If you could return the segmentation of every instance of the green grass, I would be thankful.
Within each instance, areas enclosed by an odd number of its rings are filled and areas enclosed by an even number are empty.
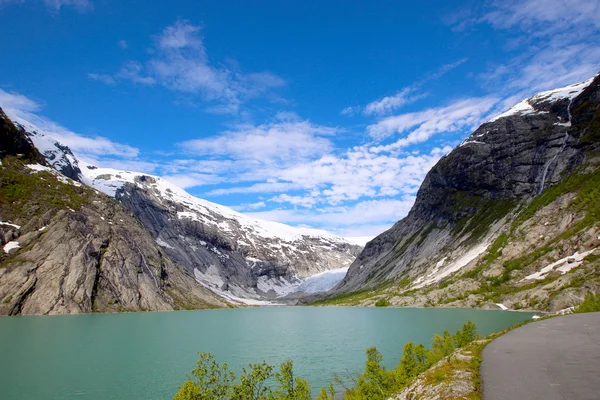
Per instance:
[[[587,293],[584,300],[582,304],[577,307],[574,312],[579,313],[596,312],[600,311],[600,294],[597,295],[592,293]]]
[[[2,166],[0,170],[0,209],[4,215],[14,220],[19,219],[26,219],[40,215],[50,210],[71,208],[76,210],[89,202],[89,198],[93,193],[92,189],[66,184],[59,181],[55,175],[45,171],[34,173],[28,170],[21,161],[13,157],[5,157],[2,161]]]
[[[355,305],[378,294],[382,291],[382,287],[378,289],[366,289],[338,294],[327,298],[310,303],[310,305],[320,306],[335,305]]]

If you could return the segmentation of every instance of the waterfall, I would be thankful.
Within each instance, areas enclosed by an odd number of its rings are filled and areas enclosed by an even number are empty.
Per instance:
[[[570,109],[572,104],[573,99],[570,99],[567,109],[568,117],[568,121],[562,125],[566,127],[562,145],[559,151],[545,164],[539,189],[537,194],[539,194],[543,191],[548,171],[553,162],[557,159],[558,155],[565,149],[567,142],[569,134],[568,129],[571,125],[571,121],[572,117]]]

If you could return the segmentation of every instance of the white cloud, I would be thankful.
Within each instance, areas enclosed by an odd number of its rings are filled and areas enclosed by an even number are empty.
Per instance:
[[[369,115],[379,115],[388,113],[407,104],[411,103],[426,96],[424,93],[415,93],[416,89],[411,87],[402,90],[391,96],[387,96],[368,104],[364,109],[364,114]]]
[[[419,81],[409,86],[402,89],[391,96],[387,96],[371,102],[363,108],[357,106],[344,108],[340,113],[343,115],[351,116],[361,111],[365,116],[373,115],[380,116],[389,113],[406,105],[417,101],[429,95],[421,90],[422,86],[427,82],[438,79],[450,71],[458,67],[466,62],[468,58],[464,58],[451,63],[443,65],[434,72],[429,74]]]
[[[267,206],[265,202],[263,201],[258,201],[260,202],[251,203],[247,203],[235,206],[231,206],[231,208],[237,211],[243,212],[244,211],[253,211],[259,209],[265,208]]]
[[[88,0],[43,0],[43,2],[48,9],[53,12],[58,12],[63,7],[72,7],[80,12],[84,12],[91,11],[93,7],[92,3]],[[21,4],[25,2],[25,0],[0,0],[0,6],[12,4]]]
[[[108,85],[114,86],[116,84],[116,80],[113,76],[104,74],[89,73],[87,74],[90,79],[96,80]]]
[[[517,55],[504,64],[494,65],[487,71],[479,75],[480,80],[488,89],[504,96],[508,99],[517,98],[523,99],[537,92],[563,86],[587,79],[597,73],[600,68],[600,0],[508,0],[492,2],[483,14],[477,18],[471,18],[469,24],[480,23],[489,24],[495,29],[510,32],[511,40],[506,47],[512,51],[518,50]]]
[[[30,124],[33,129],[41,130],[62,143],[68,146],[76,153],[87,159],[95,159],[99,157],[113,156],[130,158],[137,157],[139,152],[137,148],[125,144],[121,144],[100,136],[92,137],[78,134],[71,131],[38,114],[41,107],[38,103],[24,96],[17,93],[10,93],[0,89],[0,106],[10,118],[24,124]]]
[[[270,202],[281,203],[288,203],[294,205],[303,206],[301,207],[311,208],[318,203],[318,198],[311,196],[291,196],[284,193],[269,199]]]
[[[154,45],[148,59],[144,61],[129,61],[116,73],[108,75],[96,73],[88,74],[90,78],[109,84],[113,84],[122,81],[130,81],[138,84],[149,85],[157,83],[173,91],[197,96],[213,104],[206,109],[215,113],[238,113],[241,104],[250,99],[264,95],[274,89],[285,85],[285,80],[269,71],[247,73],[216,66],[210,63],[203,40],[200,27],[183,20],[179,20],[167,27],[154,38]]]
[[[267,181],[212,190],[206,195],[215,195],[281,193],[266,200],[272,205],[285,203],[306,208],[313,208],[320,204],[338,205],[356,201],[366,198],[382,198],[400,196],[411,196],[415,194],[425,175],[438,160],[452,149],[448,146],[444,148],[435,148],[428,154],[411,154],[400,157],[373,153],[367,147],[359,147],[352,149],[341,155],[327,154],[315,160],[296,163],[285,168],[274,168],[263,172],[268,176]]]
[[[359,110],[360,112],[360,107],[354,107],[350,106],[345,108],[340,112],[342,115],[351,116],[355,115]]]
[[[517,26],[524,30],[531,31],[537,35],[549,35],[576,26],[591,26],[600,29],[600,1],[596,0],[504,0],[492,2],[492,9],[483,16],[483,20],[498,28],[506,29]]]
[[[207,192],[206,195],[210,196],[223,195],[238,194],[261,193],[272,193],[292,191],[300,189],[308,189],[310,187],[288,182],[266,182],[262,183],[256,183],[249,186],[235,186],[228,188],[217,189]]]
[[[88,0],[44,0],[44,2],[48,8],[54,11],[59,11],[63,6],[72,7],[81,12],[91,11],[93,8],[92,3]]]
[[[424,111],[403,114],[382,119],[376,123],[368,126],[367,131],[371,137],[377,140],[383,140],[394,134],[409,134],[390,145],[373,147],[372,151],[377,152],[388,151],[427,141],[434,134],[446,132],[454,132],[464,129],[474,129],[482,122],[483,118],[500,99],[489,96],[488,97],[470,98],[457,101],[447,106],[428,109]]]
[[[251,125],[241,125],[232,130],[226,131],[214,138],[199,139],[187,141],[180,144],[181,148],[198,156],[224,156],[237,160],[253,160],[256,167],[267,164],[278,163],[278,165],[284,165],[325,153],[331,150],[332,145],[327,137],[336,133],[338,129],[311,124],[309,121],[296,121],[284,122],[278,121],[272,123],[255,126]]]
[[[128,48],[128,44],[127,41],[123,40],[119,40],[116,45],[122,49],[126,49]]]
[[[223,181],[223,178],[216,175],[209,174],[193,173],[188,173],[184,174],[163,175],[164,179],[184,189],[205,185],[211,184],[215,184]]]
[[[346,236],[358,236],[375,235],[390,227],[394,223],[406,215],[414,203],[414,196],[406,196],[400,199],[373,200],[363,201],[350,206],[326,207],[315,209],[279,209],[247,214],[253,217],[287,223],[296,224],[300,223],[327,229]]]

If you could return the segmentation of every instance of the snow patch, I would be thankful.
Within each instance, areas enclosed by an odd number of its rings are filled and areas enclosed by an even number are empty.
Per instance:
[[[550,264],[543,268],[539,271],[529,275],[524,278],[519,282],[522,282],[528,280],[541,280],[545,279],[548,274],[554,270],[560,271],[563,275],[568,272],[572,269],[580,266],[584,258],[596,249],[594,249],[581,253],[577,252],[572,255],[558,260]]]
[[[593,82],[594,78],[572,85],[539,93],[531,97],[520,102],[504,113],[489,120],[488,122],[493,122],[499,119],[513,115],[522,115],[548,113],[546,112],[536,111],[530,103],[543,102],[547,101],[552,102],[564,99],[568,99],[572,100],[576,97]],[[570,126],[570,122],[568,125],[563,125],[563,126]]]
[[[38,164],[28,164],[25,166],[35,172],[40,172],[42,171],[51,172],[55,171],[52,168]]]
[[[486,251],[489,246],[489,243],[481,243],[470,250],[461,257],[447,265],[445,268],[441,269],[436,266],[432,272],[427,275],[423,281],[413,284],[413,288],[421,288],[423,287],[439,281],[449,275],[460,270],[462,268],[467,265],[477,257]],[[446,261],[444,259],[440,261]]]
[[[16,249],[20,247],[20,244],[16,241],[12,241],[7,243],[6,243],[3,248],[3,249],[5,253],[9,253],[11,250]]]
[[[157,238],[156,241],[157,244],[163,247],[171,249],[174,249],[174,247],[170,245],[166,242],[161,239],[162,238]]]
[[[489,120],[488,122],[494,122],[502,118],[514,115],[525,115],[538,113],[529,102],[529,99],[525,99],[518,103],[507,111]]]
[[[501,303],[494,303],[502,310],[509,310],[508,307],[507,307]]]
[[[0,225],[4,225],[13,227],[17,229],[20,229],[21,227],[22,226],[6,222],[0,221]]]

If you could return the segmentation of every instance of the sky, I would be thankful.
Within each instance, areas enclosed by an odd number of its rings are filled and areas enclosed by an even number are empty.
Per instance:
[[[259,218],[328,230],[345,237],[378,235],[408,213],[427,171],[482,123],[535,93],[588,79],[600,70],[600,0],[405,1],[241,0],[172,1],[90,0],[0,0],[0,106],[10,115],[30,120],[70,147],[82,159],[93,164],[162,176],[192,194]]]

